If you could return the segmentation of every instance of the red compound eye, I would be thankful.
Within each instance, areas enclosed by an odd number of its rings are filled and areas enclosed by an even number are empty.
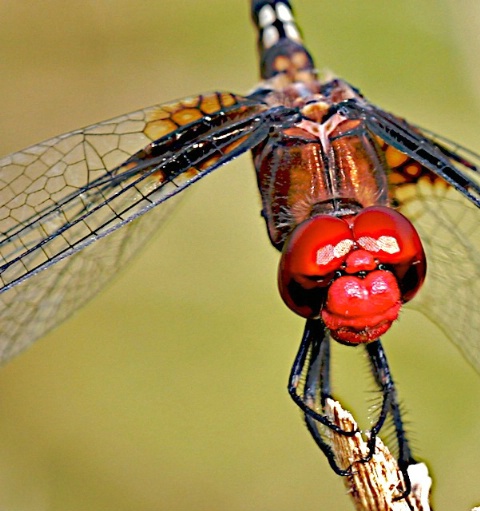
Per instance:
[[[409,301],[416,294],[424,280],[426,272],[426,259],[420,239],[412,223],[405,217],[399,213],[387,207],[378,206],[366,208],[356,216],[352,227],[355,240],[359,247],[369,252],[379,263],[387,265],[396,276],[402,296],[403,303]]]
[[[341,219],[326,215],[319,215],[303,222],[295,229],[283,248],[279,269],[278,280],[280,293],[287,306],[302,317],[319,317],[320,309],[326,297],[329,285],[333,278],[335,271],[339,270],[354,245],[352,233],[347,222]]]

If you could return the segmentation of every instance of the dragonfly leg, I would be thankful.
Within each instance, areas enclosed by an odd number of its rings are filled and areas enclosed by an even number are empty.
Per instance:
[[[295,358],[289,378],[288,391],[293,400],[305,414],[337,433],[347,436],[353,436],[357,431],[346,431],[335,424],[326,416],[321,413],[326,398],[330,397],[329,368],[330,351],[329,346],[329,335],[321,320],[308,319],[305,328],[299,350]]]
[[[382,392],[383,398],[382,404],[378,420],[373,426],[370,431],[370,437],[368,443],[369,455],[364,461],[369,461],[375,450],[376,438],[384,424],[387,416],[390,412],[393,422],[398,448],[398,464],[404,478],[405,484],[405,492],[395,500],[403,498],[409,494],[411,490],[411,482],[407,470],[410,465],[417,463],[415,459],[413,458],[403,423],[398,396],[388,363],[386,355],[380,340],[377,340],[366,345],[366,349],[369,356],[372,372],[376,382]]]
[[[332,469],[337,475],[342,476],[346,476],[351,475],[352,471],[351,466],[346,469],[341,469],[337,463],[335,454],[330,444],[324,440],[319,430],[317,422],[305,412],[304,417],[307,428],[318,447],[320,448],[326,457]]]
[[[343,469],[339,467],[333,450],[328,440],[326,431],[321,431],[323,427],[345,436],[352,436],[358,431],[350,431],[344,430],[332,422],[323,412],[326,400],[331,397],[330,378],[330,338],[321,320],[309,320],[306,325],[302,341],[291,371],[288,388],[290,395],[303,412],[307,428],[315,442],[324,454],[335,473],[341,476],[351,475],[351,468]]]
[[[327,335],[320,343],[316,343],[312,352],[307,372],[305,385],[303,393],[305,402],[310,406],[315,406],[317,391],[319,394],[321,409],[323,410],[327,399],[332,398],[331,394],[330,375],[330,339]],[[307,413],[305,413],[304,417],[307,428],[315,442],[325,455],[331,467],[335,473],[341,476],[346,476],[351,474],[351,467],[344,469],[340,468],[337,463],[335,454],[330,444],[323,438],[319,428],[318,422]]]

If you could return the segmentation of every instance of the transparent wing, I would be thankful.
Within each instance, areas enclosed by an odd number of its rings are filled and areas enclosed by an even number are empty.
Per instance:
[[[57,137],[4,158],[0,162],[0,358],[3,362],[20,351],[62,320],[99,290],[160,224],[166,213],[165,204],[151,215],[141,216],[147,211],[178,193],[213,170],[255,145],[268,129],[261,114],[267,109],[260,102],[227,93],[212,93],[145,109]]]
[[[430,132],[425,132],[371,105],[349,106],[350,114],[363,119],[367,128],[380,138],[391,172],[389,177],[393,202],[397,204],[400,210],[413,221],[422,239],[427,256],[427,279],[419,295],[412,301],[411,306],[420,310],[436,323],[458,347],[470,364],[480,371],[480,338],[478,334],[480,326],[480,177],[480,156]]]

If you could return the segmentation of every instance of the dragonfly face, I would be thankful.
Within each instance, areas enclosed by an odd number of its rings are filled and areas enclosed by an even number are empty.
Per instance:
[[[393,321],[397,319],[402,304],[410,300],[416,294],[424,280],[426,267],[424,254],[420,239],[413,226],[403,215],[383,206],[363,208],[360,213],[341,218],[330,215],[315,215],[296,227],[284,245],[279,270],[279,290],[286,304],[296,313],[307,318],[321,318],[335,340],[346,344],[357,344],[376,340],[389,329]]]
[[[5,311],[2,320],[3,357],[8,359],[65,316],[76,306],[99,288],[110,275],[103,266],[91,274],[98,277],[80,289],[66,278],[84,268],[96,268],[95,246],[101,242],[105,248],[111,239],[118,252],[111,253],[119,265],[130,256],[121,241],[130,237],[146,237],[153,228],[145,219],[152,215],[139,216],[243,151],[253,150],[270,238],[275,247],[282,248],[296,226],[320,214],[348,216],[373,205],[398,205],[421,226],[420,232],[428,253],[437,238],[446,239],[438,230],[449,231],[453,220],[440,204],[450,201],[466,218],[466,227],[456,231],[456,252],[467,253],[466,241],[475,238],[476,214],[469,204],[470,183],[475,182],[474,169],[446,149],[433,146],[423,155],[417,150],[425,140],[418,130],[364,102],[354,89],[340,81],[317,85],[309,67],[308,55],[299,51],[300,68],[290,68],[302,86],[290,84],[288,76],[273,79],[275,87],[245,97],[229,94],[207,95],[135,113],[35,147],[36,152],[23,151],[3,163],[6,174],[12,170],[29,175],[45,162],[46,173],[37,176],[48,179],[48,198],[36,193],[40,191],[32,185],[19,193],[10,181],[3,191],[8,214],[3,228],[6,263],[3,267]],[[454,338],[472,338],[477,318],[461,322],[462,334],[452,331],[451,312],[445,315],[445,300],[438,300],[442,306],[432,303],[432,290],[422,301],[431,317],[440,321]],[[35,316],[27,306],[34,290],[48,303],[57,305],[58,316],[46,317],[47,307]],[[440,270],[446,257],[434,254],[433,278],[442,280],[448,293],[456,291],[451,287],[448,272]],[[312,162],[318,182],[299,180],[299,186],[293,188],[291,182],[304,170],[304,161]],[[460,347],[476,364],[477,348],[468,340]],[[309,94],[328,96],[333,100],[325,105],[322,97],[310,103]],[[469,177],[458,176],[449,166],[459,164]],[[445,171],[440,178],[430,169],[443,162]],[[302,184],[319,195],[314,201],[301,190]],[[270,69],[278,60],[266,58],[262,69]],[[451,186],[441,186],[444,181],[455,182],[467,198]],[[333,331],[336,325],[323,314],[323,321]],[[364,176],[348,184],[346,178],[354,174]],[[116,138],[115,147],[105,147],[105,140]],[[340,271],[348,270],[348,264],[342,259]],[[450,248],[447,239],[439,252]],[[472,280],[472,295],[479,289]],[[293,169],[298,171],[297,175],[284,175]],[[58,175],[69,178],[59,184]],[[435,191],[424,193],[431,184]],[[376,159],[364,160],[365,153]],[[75,150],[88,157],[84,161]],[[422,188],[422,198],[415,192]]]

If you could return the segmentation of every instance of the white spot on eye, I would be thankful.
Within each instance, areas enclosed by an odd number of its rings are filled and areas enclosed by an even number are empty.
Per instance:
[[[267,49],[271,47],[278,42],[279,38],[279,34],[277,30],[274,26],[269,26],[264,30],[263,35],[263,46]]]
[[[295,25],[291,23],[287,23],[284,27],[287,37],[291,40],[299,42],[301,40],[300,35]]]
[[[386,252],[391,254],[400,252],[400,248],[398,244],[397,239],[391,236],[380,236],[378,240],[379,246],[382,251]]]
[[[330,244],[318,250],[316,256],[316,264],[321,266],[330,263],[334,258],[334,246]]]
[[[276,7],[277,16],[279,20],[285,23],[285,22],[289,22],[293,21],[293,16],[292,12],[288,7],[287,5],[283,3],[279,3]]]
[[[359,245],[366,250],[370,252],[377,252],[382,251],[387,253],[392,254],[400,252],[400,248],[397,241],[395,237],[389,236],[381,236],[377,239],[370,237],[363,237],[357,240]]]
[[[276,19],[275,11],[273,9],[270,5],[265,5],[260,11],[258,17],[259,21],[258,21],[260,28],[264,28],[274,23]]]
[[[350,250],[354,244],[354,241],[350,239],[346,239],[341,241],[335,246],[335,257],[341,257],[347,254]]]
[[[319,265],[325,265],[331,262],[335,258],[340,258],[348,254],[350,250],[354,243],[353,240],[347,239],[341,241],[334,246],[330,244],[323,247],[318,250],[316,256],[316,263]]]

